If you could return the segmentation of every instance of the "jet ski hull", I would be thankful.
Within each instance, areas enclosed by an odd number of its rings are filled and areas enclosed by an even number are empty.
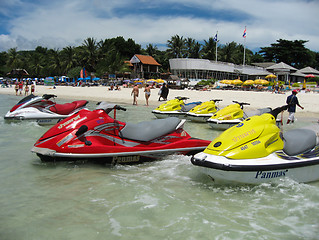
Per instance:
[[[31,151],[37,154],[43,162],[48,162],[71,161],[83,161],[100,163],[109,164],[128,164],[141,163],[145,162],[154,161],[164,157],[168,155],[175,154],[192,155],[202,151],[206,147],[197,147],[183,148],[167,149],[151,150],[126,152],[122,152],[96,153],[60,153],[50,149],[46,149],[34,147]]]
[[[191,161],[193,165],[200,167],[201,171],[211,177],[215,182],[228,182],[246,184],[257,184],[271,182],[284,178],[289,178],[299,182],[311,182],[319,180],[319,148],[317,147],[306,154],[302,154],[297,156],[287,156],[284,152],[280,151],[273,153],[266,157],[255,159],[238,159],[234,160],[221,156],[216,156],[203,153],[204,152],[199,153],[192,157]]]
[[[4,117],[5,120],[10,121],[19,121],[23,120],[36,121],[41,125],[55,124],[60,121],[78,112],[83,109],[87,109],[85,107],[88,102],[85,100],[75,101],[71,103],[57,104],[49,99],[57,96],[44,94],[42,97],[31,95],[28,96],[19,101],[12,109],[8,111]]]
[[[182,128],[186,120],[181,120],[177,118],[156,119],[156,120],[140,122],[136,124],[121,122],[109,116],[110,109],[122,109],[116,105],[108,104],[104,104],[103,108],[100,107],[93,111],[83,110],[55,125],[44,134],[35,144],[31,151],[35,153],[40,157],[42,161],[62,161],[66,160],[70,161],[85,160],[95,162],[100,162],[113,164],[118,163],[138,163],[157,159],[169,154],[180,154],[191,155],[202,151],[209,145],[210,141],[193,138]]]
[[[176,111],[165,111],[153,110],[152,112],[158,119],[162,119],[170,117],[176,117],[181,119],[186,118],[186,112]]]
[[[192,121],[195,122],[206,123],[209,118],[213,115],[213,113],[211,114],[201,114],[191,113],[187,113],[186,115],[187,119]]]

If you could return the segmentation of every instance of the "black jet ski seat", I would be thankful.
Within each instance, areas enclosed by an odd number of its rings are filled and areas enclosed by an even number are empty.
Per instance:
[[[170,118],[151,120],[153,121],[146,121],[135,124],[131,123],[127,123],[124,128],[120,131],[120,136],[123,138],[139,141],[150,141],[159,137],[167,134],[175,130],[182,120],[175,117],[168,117]]]
[[[292,129],[294,130],[290,130],[283,133],[284,146],[283,150],[287,155],[291,156],[300,154],[310,150],[316,146],[317,142],[317,137],[315,131],[308,129]]]

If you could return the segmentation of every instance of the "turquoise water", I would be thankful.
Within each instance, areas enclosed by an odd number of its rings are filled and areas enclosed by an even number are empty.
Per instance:
[[[43,164],[30,150],[34,143],[48,128],[29,122],[9,123],[0,118],[0,150],[1,154],[0,169],[0,240],[42,239],[186,239],[319,239],[319,182],[308,184],[301,184],[288,180],[255,186],[243,185],[236,186],[228,185],[217,185],[190,163],[190,157],[172,155],[161,161],[131,166],[107,166],[73,163]],[[126,106],[129,110],[118,114],[119,120],[136,122],[153,119],[152,108],[143,106]],[[211,140],[219,134],[206,125],[187,122],[184,127],[192,136]],[[0,95],[0,113],[2,117],[20,98],[15,96]],[[89,108],[94,109],[95,103],[91,102]],[[298,125],[307,124],[299,120]]]

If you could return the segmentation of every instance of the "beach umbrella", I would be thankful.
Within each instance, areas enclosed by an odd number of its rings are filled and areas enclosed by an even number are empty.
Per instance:
[[[277,76],[273,74],[270,74],[265,77],[266,79],[271,78],[276,78]]]
[[[153,83],[157,81],[154,79],[149,79],[145,82],[149,83]]]
[[[309,74],[304,77],[306,78],[312,78],[316,77],[312,74]]]
[[[97,81],[101,79],[97,77],[96,77],[91,80],[93,81]]]
[[[166,82],[162,79],[156,79],[155,81],[158,83],[163,83]]]
[[[236,85],[240,85],[244,83],[239,79],[236,79],[232,81],[232,84]]]
[[[262,79],[258,79],[254,81],[254,84],[261,85],[266,85],[270,83],[266,80]]]
[[[221,80],[220,83],[227,84],[232,84],[232,82],[233,81],[229,80],[223,79],[225,80]]]
[[[252,80],[247,80],[242,84],[245,85],[253,85],[254,83],[254,81]]]

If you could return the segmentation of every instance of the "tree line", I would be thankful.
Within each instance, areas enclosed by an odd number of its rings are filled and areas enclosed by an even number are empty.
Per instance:
[[[214,60],[216,59],[216,42],[212,37],[200,43],[192,38],[184,38],[183,36],[175,35],[168,40],[166,50],[159,50],[156,45],[148,44],[144,49],[131,38],[126,40],[121,36],[114,38],[98,41],[93,38],[87,38],[79,47],[67,46],[62,49],[49,49],[45,47],[39,46],[33,50],[25,51],[18,51],[17,48],[12,48],[5,52],[0,52],[0,75],[4,76],[13,69],[21,68],[26,69],[31,77],[61,76],[65,75],[72,78],[79,76],[80,71],[84,66],[88,72],[94,72],[96,76],[101,77],[106,74],[117,74],[131,71],[125,62],[131,59],[134,54],[139,54],[148,55],[154,57],[157,62],[161,64],[160,72],[164,73],[169,71],[169,59],[174,58],[196,58]],[[245,48],[245,63],[248,64],[262,62],[272,62],[277,63],[282,61],[298,69],[309,66],[319,69],[319,53],[310,50],[305,47],[306,40],[294,40],[294,41],[279,39],[269,47],[261,47],[259,52],[254,52],[249,49]],[[218,61],[228,62],[236,64],[243,64],[244,45],[233,42],[217,45],[217,57]]]

